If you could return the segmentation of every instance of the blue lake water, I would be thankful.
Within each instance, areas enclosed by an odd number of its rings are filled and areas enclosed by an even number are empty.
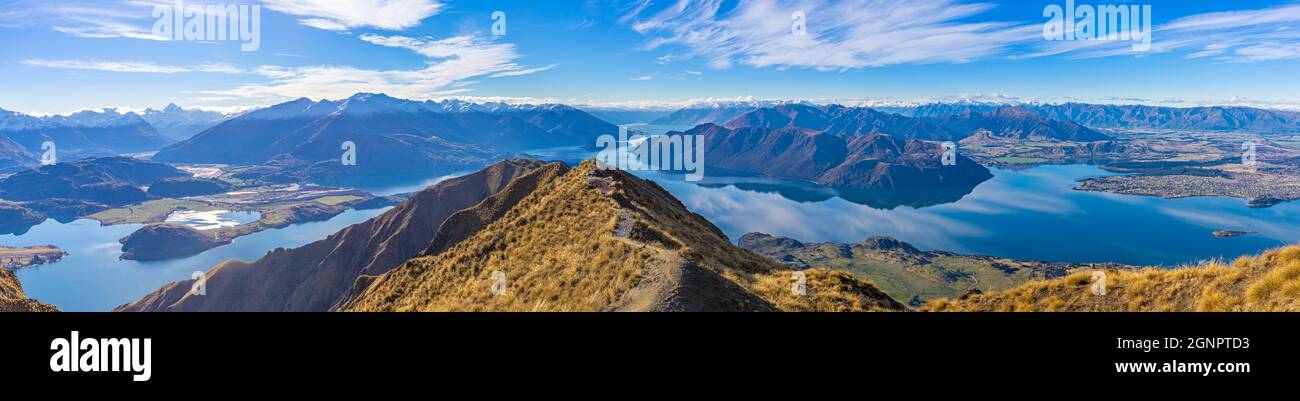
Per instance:
[[[1073,190],[1079,179],[1113,175],[1093,166],[1074,165],[1068,166],[1043,166],[1021,171],[993,169],[994,177],[955,202],[926,207],[899,206],[889,209],[850,202],[831,193],[818,195],[816,187],[802,183],[768,179],[756,185],[702,185],[664,177],[655,179],[688,207],[720,227],[733,241],[751,231],[791,237],[806,242],[857,242],[875,235],[893,236],[923,249],[1027,259],[1084,263],[1112,261],[1131,264],[1173,266],[1214,258],[1229,259],[1282,245],[1300,242],[1300,203],[1290,202],[1264,209],[1249,209],[1241,199],[1210,197],[1174,199],[1079,191]],[[1220,229],[1258,232],[1236,238],[1215,238],[1211,232]]]
[[[106,311],[124,303],[132,302],[167,283],[190,278],[194,271],[205,271],[229,259],[255,260],[277,247],[297,247],[321,239],[349,225],[361,222],[383,213],[386,209],[360,211],[350,210],[327,221],[299,224],[280,229],[268,230],[235,239],[232,244],[216,248],[187,258],[148,262],[118,260],[121,253],[119,239],[139,229],[140,225],[104,226],[93,220],[79,220],[65,224],[50,219],[21,236],[7,235],[0,236],[0,244],[10,246],[55,245],[69,252],[68,256],[57,263],[17,270],[17,275],[28,296],[56,306],[66,311]]]

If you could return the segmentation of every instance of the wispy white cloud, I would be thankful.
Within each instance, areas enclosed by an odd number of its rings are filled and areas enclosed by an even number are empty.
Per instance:
[[[26,59],[21,62],[25,65],[37,67],[84,70],[91,70],[113,72],[170,74],[196,72],[234,74],[243,73],[241,69],[229,64],[219,63],[209,63],[192,66],[185,66],[163,65],[151,62],[141,61],[106,61],[70,60]]]
[[[67,21],[77,24],[69,25],[57,25],[50,28],[56,31],[76,37],[101,39],[110,38],[122,38],[161,41],[171,40],[167,37],[156,35],[150,31],[134,25],[108,20],[93,18],[74,18]]]
[[[1300,18],[1300,4],[1288,4],[1259,9],[1213,12],[1186,16],[1154,27],[1151,49],[1147,52],[1132,52],[1129,42],[1103,41],[1068,41],[1044,42],[1036,52],[1016,57],[1021,58],[1061,55],[1075,59],[1080,59],[1182,52],[1183,57],[1189,59],[1205,59],[1223,62],[1240,63],[1294,59],[1300,59]]]
[[[644,76],[640,76],[631,78],[630,80],[635,81],[648,81],[653,79],[653,77],[648,75]]]
[[[173,7],[173,0],[130,0],[111,2],[104,1],[72,0],[65,2],[14,2],[23,4],[0,5],[0,16],[5,16],[2,27],[25,27],[46,26],[56,31],[81,38],[122,38],[164,41],[170,38],[152,33],[155,20],[153,14],[154,7]],[[261,4],[269,10],[300,17],[299,23],[311,27],[335,31],[344,31],[356,28],[374,28],[393,31],[411,28],[419,25],[421,21],[437,14],[446,7],[441,1],[431,0],[264,0]]]
[[[1026,59],[1051,56],[1078,59],[1155,54],[1177,52],[1189,59],[1204,59],[1235,63],[1300,59],[1300,4],[1293,3],[1258,9],[1214,12],[1185,16],[1155,27],[1150,51],[1134,52],[1130,41],[1047,41],[1042,38],[1043,21],[979,21],[996,5],[965,0],[872,0],[850,1],[818,0],[644,0],[631,3],[621,21],[646,37],[638,49],[662,52],[658,60],[665,63],[690,59],[705,60],[712,68],[725,69],[737,64],[755,67],[791,68],[796,67],[835,70],[908,64],[961,63],[990,58]],[[805,28],[801,36],[793,31],[795,12],[803,12]]]
[[[150,28],[152,19],[150,9],[138,7],[146,4],[138,0],[114,3],[97,1],[93,2],[71,0],[64,2],[10,2],[6,4],[0,4],[0,27],[9,28],[46,28],[73,36],[85,38],[124,38],[162,41],[168,38],[153,35]]]
[[[527,67],[516,62],[521,57],[514,44],[497,42],[473,36],[460,36],[442,39],[424,39],[400,36],[363,35],[359,39],[378,45],[410,50],[427,58],[425,68],[412,70],[382,70],[342,66],[316,66],[298,67],[264,66],[257,68],[256,73],[268,79],[268,82],[246,84],[230,89],[199,92],[205,97],[194,100],[221,101],[238,99],[268,102],[301,97],[322,98],[343,98],[358,92],[381,92],[400,97],[415,99],[426,99],[458,95],[472,90],[465,87],[476,78],[494,78],[520,76],[547,70],[555,66]]]
[[[437,14],[444,8],[444,4],[434,0],[351,0],[347,1],[333,0],[265,0],[266,7],[277,12],[303,17],[300,21],[303,25],[325,30],[340,31],[356,28],[376,28],[393,31],[408,29],[419,25],[422,20]]]
[[[626,17],[633,29],[648,37],[640,49],[669,51],[659,59],[664,62],[698,58],[705,59],[713,68],[728,68],[736,63],[756,67],[807,67],[825,70],[884,66],[900,64],[961,63],[1002,54],[1009,46],[1041,37],[1041,25],[1000,22],[963,22],[992,8],[990,4],[967,4],[952,0],[915,1],[899,0],[834,1],[828,0],[742,0],[732,5],[721,0],[681,1],[652,13],[651,7],[639,6]],[[806,29],[795,34],[795,12],[803,12]]]

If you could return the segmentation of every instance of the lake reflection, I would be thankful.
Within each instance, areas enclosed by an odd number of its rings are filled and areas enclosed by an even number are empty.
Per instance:
[[[1264,209],[1249,209],[1241,199],[1205,197],[1169,200],[1159,198],[1077,191],[1073,190],[1077,180],[1109,174],[1094,166],[1045,166],[1019,171],[992,169],[995,176],[955,202],[925,207],[901,206],[892,209],[868,206],[836,196],[820,199],[760,188],[731,185],[699,185],[656,174],[648,174],[682,201],[689,209],[706,217],[734,240],[751,231],[792,237],[807,242],[856,242],[878,234],[898,238],[924,249],[983,254],[1006,257],[1083,263],[1112,261],[1132,264],[1172,266],[1212,258],[1231,258],[1290,243],[1300,242],[1300,208],[1295,201]],[[1214,238],[1211,233],[1220,229],[1254,231],[1258,233],[1234,238]]]
[[[260,212],[235,212],[224,210],[202,211],[181,210],[172,213],[165,218],[166,223],[182,225],[203,231],[236,226],[253,222],[261,218]]]
[[[815,203],[837,198],[879,209],[892,209],[902,206],[910,206],[916,208],[955,202],[972,192],[976,186],[960,187],[947,187],[927,189],[904,188],[900,189],[872,189],[832,188],[808,182],[786,180],[751,174],[734,172],[720,172],[716,169],[710,173],[731,174],[727,176],[709,176],[694,184],[709,188],[721,188],[730,187],[751,192],[776,194],[787,199],[803,203]],[[664,178],[664,174],[657,177]]]

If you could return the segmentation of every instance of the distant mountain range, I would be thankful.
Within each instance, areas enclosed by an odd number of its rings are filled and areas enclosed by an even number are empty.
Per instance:
[[[751,127],[774,128],[796,127],[816,130],[839,136],[853,136],[875,134],[883,134],[909,139],[918,139],[934,141],[959,141],[982,130],[989,130],[1002,136],[1041,140],[1098,141],[1109,139],[1106,135],[1072,122],[1051,120],[1028,110],[1015,107],[996,107],[986,111],[964,110],[958,114],[916,118],[864,108],[833,105],[819,106],[804,104],[788,104],[767,108],[760,108],[741,115],[725,123],[728,128]]]
[[[385,95],[363,93],[338,101],[301,99],[246,113],[224,121],[192,138],[167,147],[156,154],[154,160],[173,163],[216,163],[240,165],[255,165],[280,160],[280,164],[306,166],[314,171],[325,170],[337,174],[356,172],[361,175],[375,175],[457,170],[481,166],[506,157],[507,153],[527,149],[579,145],[594,146],[597,136],[617,132],[617,127],[577,109],[562,105],[516,106],[501,104],[476,104],[451,100],[439,102],[396,99]],[[357,161],[355,171],[341,167],[342,144],[346,141],[356,145]]]
[[[729,128],[754,127],[759,128],[803,128],[819,131],[838,136],[854,136],[876,134],[892,135],[900,138],[944,141],[960,139],[960,134],[950,129],[922,119],[917,119],[894,114],[880,112],[869,108],[854,108],[835,105],[820,106],[805,104],[788,104],[767,108],[761,108],[740,115],[727,122],[725,126]]]
[[[1045,104],[1026,103],[1014,107],[1034,112],[1048,119],[1073,122],[1095,129],[1147,129],[1213,131],[1241,131],[1267,134],[1290,133],[1300,132],[1300,112],[1229,106],[1212,106],[1183,108],[1139,105],[1110,105],[1079,103]],[[933,103],[899,111],[903,114],[915,117],[933,117],[959,115],[969,113],[985,113],[1011,105],[967,103]]]
[[[1177,107],[1135,105],[1118,105],[1075,103],[1025,103],[1019,104],[964,102],[869,107],[880,112],[918,118],[955,116],[988,113],[1007,108],[1016,108],[1031,111],[1051,120],[1071,122],[1093,129],[1143,129],[1253,132],[1267,134],[1292,133],[1300,132],[1300,112],[1231,106]],[[756,102],[712,105],[684,108],[652,122],[656,124],[681,124],[692,125],[706,123],[725,124],[739,116],[759,109],[777,107],[783,104],[798,105],[811,105],[798,102]]]
[[[1015,105],[967,102],[915,105],[893,104],[877,108],[774,101],[735,101],[688,107],[674,111],[601,108],[590,113],[565,105],[521,105],[496,102],[480,103],[462,100],[420,101],[397,99],[381,94],[361,93],[340,101],[300,99],[236,115],[181,108],[173,104],[158,110],[122,113],[115,110],[85,111],[63,116],[38,117],[0,110],[0,175],[37,166],[43,141],[55,142],[60,160],[157,151],[156,160],[172,163],[214,163],[241,166],[265,165],[285,180],[353,175],[399,174],[414,172],[458,171],[480,167],[522,150],[561,146],[594,146],[596,136],[618,130],[610,121],[621,123],[646,122],[661,125],[696,125],[710,122],[730,128],[804,128],[844,137],[878,134],[933,141],[959,141],[987,130],[994,137],[1026,140],[1103,141],[1110,138],[1096,129],[1162,129],[1277,133],[1300,132],[1300,113],[1241,107],[1201,107],[1189,108],[1071,103]],[[344,168],[338,160],[346,140],[358,144],[359,162],[357,168]]]
[[[745,105],[728,105],[713,107],[701,107],[680,109],[666,116],[653,120],[650,124],[665,125],[696,125],[708,123],[722,124],[761,107],[753,105],[743,104]]]
[[[161,110],[148,108],[140,116],[161,134],[173,140],[178,141],[186,140],[226,119],[232,117],[219,112],[196,109],[185,109],[173,104],[169,104]]]
[[[965,111],[960,114],[936,116],[921,119],[949,129],[958,135],[955,140],[965,139],[982,131],[988,131],[999,137],[1032,140],[1057,140],[1083,142],[1092,142],[1110,140],[1109,136],[1074,122],[1051,119],[1043,116],[1031,110],[1018,107],[999,107],[985,112]]]
[[[171,104],[162,110],[148,109],[141,114],[133,112],[119,113],[115,108],[98,111],[83,111],[66,115],[38,117],[0,109],[0,173],[14,172],[38,166],[43,143],[49,141],[54,143],[58,160],[69,161],[91,157],[115,156],[126,153],[138,153],[155,151],[178,140],[184,140],[226,118],[222,113],[194,109],[190,110]]]
[[[776,177],[809,181],[832,187],[868,189],[898,189],[952,187],[973,187],[993,176],[988,169],[961,155],[955,155],[955,165],[942,165],[943,150],[939,144],[879,134],[840,136],[804,128],[761,128],[749,127],[729,128],[705,123],[684,133],[705,136],[705,163],[711,168],[757,173]]]
[[[72,160],[85,157],[110,156],[126,153],[151,151],[159,149],[173,141],[159,133],[147,122],[135,113],[121,114],[111,108],[101,112],[83,111],[64,116],[36,117],[0,109],[0,139],[20,146],[32,154],[42,154],[42,143],[49,141],[55,143],[59,160]],[[20,159],[0,153],[0,158],[19,164]]]

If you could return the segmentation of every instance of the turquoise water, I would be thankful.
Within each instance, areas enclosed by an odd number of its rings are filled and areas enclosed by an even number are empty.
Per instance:
[[[277,247],[297,247],[321,239],[349,225],[361,222],[383,213],[386,209],[361,211],[350,210],[327,221],[301,224],[279,229],[268,230],[235,239],[232,244],[216,248],[187,258],[149,262],[118,260],[121,253],[119,240],[142,226],[138,225],[104,226],[93,220],[79,220],[65,224],[50,219],[21,236],[7,235],[0,236],[0,245],[13,246],[56,245],[70,254],[58,263],[18,270],[17,274],[28,296],[56,306],[66,311],[106,311],[121,304],[134,301],[169,282],[189,278],[194,271],[205,271],[229,259],[255,260]]]

